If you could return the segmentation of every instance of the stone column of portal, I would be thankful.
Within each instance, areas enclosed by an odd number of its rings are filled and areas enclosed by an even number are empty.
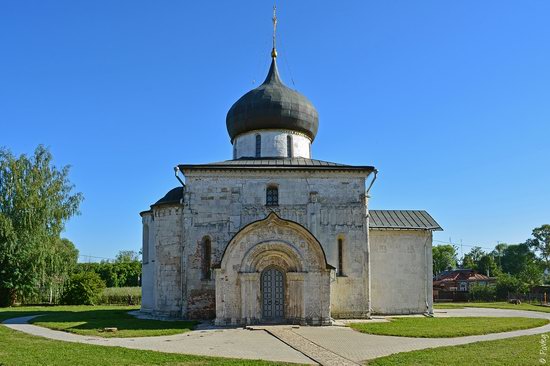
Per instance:
[[[253,324],[258,323],[261,317],[260,310],[260,274],[255,272],[250,273],[239,273],[241,281],[241,321],[247,324]]]
[[[303,292],[304,282],[304,272],[286,272],[287,288],[287,297],[285,300],[286,304],[286,319],[295,324],[306,325],[305,316],[305,304]]]
[[[215,268],[214,271],[216,287],[215,296],[215,302],[216,312],[215,325],[222,326],[226,325],[225,319],[226,319],[223,294],[225,290],[223,285],[224,281],[222,270],[218,268]]]
[[[320,273],[320,284],[319,288],[321,295],[320,295],[322,300],[321,307],[321,314],[320,325],[332,325],[331,315],[330,292],[330,282],[331,270],[327,270]]]

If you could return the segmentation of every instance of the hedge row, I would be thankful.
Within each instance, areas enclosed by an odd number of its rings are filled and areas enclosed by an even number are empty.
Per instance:
[[[101,296],[99,300],[99,304],[106,305],[141,305],[141,287],[110,287],[104,289]]]

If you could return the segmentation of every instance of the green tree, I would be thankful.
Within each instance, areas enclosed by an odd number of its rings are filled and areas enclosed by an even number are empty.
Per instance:
[[[131,261],[133,262],[119,263],[116,264],[120,276],[119,280],[121,284],[119,285],[122,287],[127,287],[140,286],[140,282],[142,269],[141,261]]]
[[[480,273],[490,276],[496,276],[500,273],[500,269],[497,264],[494,258],[491,254],[486,254],[482,256],[477,264],[476,270]]]
[[[497,299],[502,300],[506,300],[509,295],[514,296],[522,293],[526,293],[528,289],[526,287],[518,278],[507,273],[503,273],[497,278],[496,287],[496,293]]]
[[[101,277],[106,279],[107,286],[110,287],[121,287],[122,285],[122,281],[118,278],[120,277],[114,263],[108,262],[103,262],[101,266],[100,267],[100,273]]]
[[[74,271],[75,273],[88,272],[94,272],[99,274],[99,268],[101,264],[97,262],[87,262],[85,263],[77,263],[77,264]]]
[[[53,241],[54,243],[51,248],[47,251],[47,255],[45,259],[45,265],[44,272],[42,275],[42,281],[45,286],[49,303],[51,304],[59,300],[63,291],[63,287],[73,272],[76,266],[78,258],[78,251],[74,245],[70,240],[64,238]]]
[[[502,265],[501,260],[505,250],[508,246],[508,244],[504,243],[498,243],[495,247],[495,248],[491,253],[492,256],[494,257],[497,264],[500,269],[502,269]]]
[[[535,286],[543,284],[543,271],[540,265],[535,263],[531,263],[524,268],[517,276],[518,279],[526,290],[529,291]]]
[[[60,235],[67,221],[78,212],[79,205],[83,198],[81,193],[73,193],[73,186],[68,179],[69,167],[65,166],[59,169],[53,165],[51,153],[44,146],[38,146],[32,156],[22,155],[16,157],[6,149],[0,149],[0,305],[11,305],[17,296],[30,296],[37,293],[39,289],[55,282],[51,277],[60,277],[58,271],[64,272],[66,268],[59,269],[54,260],[56,250],[63,246],[59,244]]]
[[[550,268],[550,226],[548,223],[537,228],[533,229],[532,236],[535,238],[527,240],[527,244],[537,252],[539,253],[541,258],[544,262],[546,268]]]
[[[137,252],[130,250],[121,250],[117,255],[115,261],[115,262],[119,262],[126,263],[139,261],[139,255]]]
[[[98,274],[108,287],[127,287],[140,286],[140,283],[142,267],[138,254],[134,251],[120,251],[117,255],[115,260],[113,261],[104,260],[99,263],[78,263],[76,270],[77,273],[88,272],[94,272]]]
[[[457,264],[457,256],[456,247],[449,244],[444,245],[440,245],[432,247],[433,267],[433,274],[436,275],[450,268],[455,268]]]
[[[476,264],[472,257],[467,254],[465,254],[462,260],[461,267],[461,268],[466,269],[476,269]]]
[[[476,246],[472,248],[470,252],[464,255],[462,262],[462,266],[460,267],[467,269],[472,269],[477,270],[478,266],[478,264],[481,259],[485,254],[481,247]]]
[[[127,286],[140,286],[140,280],[142,267],[138,252],[130,250],[123,250],[118,253],[115,260],[114,267],[116,272],[118,276],[118,286],[122,287]]]
[[[501,258],[502,270],[504,272],[512,275],[516,275],[523,271],[527,266],[533,263],[536,263],[536,258],[535,254],[531,251],[529,247],[525,242],[521,244],[513,245],[508,245],[505,249]]]

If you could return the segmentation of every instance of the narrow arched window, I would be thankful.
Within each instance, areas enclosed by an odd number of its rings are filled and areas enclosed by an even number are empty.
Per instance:
[[[257,134],[255,137],[255,157],[259,158],[260,156],[261,158],[261,135]]]
[[[268,186],[266,190],[266,206],[278,206],[278,188],[275,186]]]
[[[143,244],[142,251],[142,262],[145,264],[149,262],[149,228],[147,224],[146,223],[143,227],[143,231],[142,244]]]
[[[237,142],[235,139],[235,142],[233,144],[233,159],[236,159],[237,157]]]
[[[293,155],[293,145],[292,147],[293,140],[291,135],[287,135],[287,157],[291,158]]]
[[[211,279],[211,241],[209,237],[204,237],[202,241],[202,264],[201,268],[202,270],[202,279],[208,280]]]
[[[344,252],[343,254],[344,247],[343,249],[344,242],[343,244],[343,239],[339,238],[338,241],[338,266],[337,273],[338,271],[338,276],[344,276],[344,271],[343,256]]]

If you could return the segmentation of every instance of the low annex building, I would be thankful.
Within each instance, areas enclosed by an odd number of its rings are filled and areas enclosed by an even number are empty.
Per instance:
[[[181,184],[141,214],[143,225],[143,242],[142,311],[158,316],[191,319],[215,319],[216,325],[236,325],[266,323],[289,323],[319,325],[330,325],[333,318],[366,318],[373,314],[432,313],[432,230],[442,230],[426,211],[388,211],[368,209],[368,192],[377,175],[373,166],[353,166],[316,160],[311,157],[311,146],[318,131],[318,112],[306,97],[284,85],[278,72],[274,48],[271,66],[263,84],[241,97],[227,113],[226,124],[233,148],[233,160],[200,165],[182,164],[175,169]]]

